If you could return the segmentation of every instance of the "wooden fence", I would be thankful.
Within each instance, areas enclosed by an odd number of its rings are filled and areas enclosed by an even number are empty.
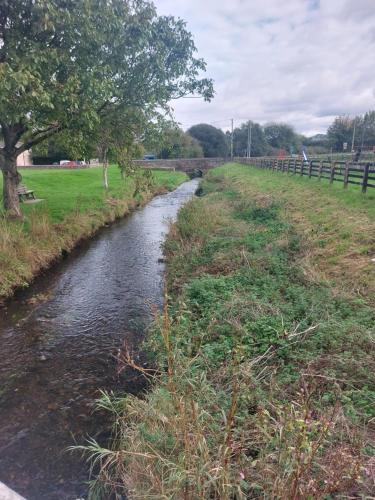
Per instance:
[[[375,188],[375,163],[356,163],[340,161],[333,161],[314,159],[307,161],[297,158],[290,158],[280,159],[268,157],[263,157],[259,158],[255,157],[253,158],[235,158],[235,161],[239,163],[258,167],[300,176],[314,177],[319,180],[324,179],[328,179],[331,185],[334,182],[341,182],[346,190],[349,184],[361,186],[362,192],[365,193],[368,188]]]

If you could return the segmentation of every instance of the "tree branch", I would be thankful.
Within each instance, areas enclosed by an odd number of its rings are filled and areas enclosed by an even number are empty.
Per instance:
[[[34,146],[63,130],[63,126],[52,126],[44,130],[39,131],[34,134],[32,138],[16,149],[17,156],[25,151],[30,149]]]

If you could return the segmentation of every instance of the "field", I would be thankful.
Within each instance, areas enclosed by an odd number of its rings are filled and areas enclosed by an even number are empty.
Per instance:
[[[94,442],[87,448],[101,468],[98,480],[93,483],[93,493],[107,499],[110,491],[127,492],[130,498],[214,498],[218,499],[249,498],[371,498],[375,490],[375,447],[374,443],[375,393],[374,337],[375,225],[373,195],[364,197],[357,191],[344,191],[325,184],[231,164],[210,171],[202,184],[202,196],[189,203],[180,211],[177,223],[172,226],[165,248],[168,265],[167,301],[163,313],[154,323],[146,347],[153,370],[138,367],[150,380],[151,387],[145,397],[103,395],[99,405],[112,413],[115,424],[115,438],[111,449],[103,449]],[[123,352],[122,363],[135,365],[128,352]]]
[[[102,168],[75,170],[21,170],[22,182],[29,188],[34,190],[36,197],[44,200],[36,204],[22,204],[24,221],[9,221],[0,211],[0,298],[10,295],[15,287],[27,285],[38,272],[47,266],[64,251],[68,251],[82,238],[88,237],[104,224],[124,215],[139,204],[146,202],[155,193],[174,188],[186,179],[185,173],[166,171],[154,171],[154,185],[134,197],[135,185],[133,180],[122,180],[118,168],[109,167],[109,189],[106,193],[102,186]],[[2,189],[2,180],[0,180],[0,189]]]

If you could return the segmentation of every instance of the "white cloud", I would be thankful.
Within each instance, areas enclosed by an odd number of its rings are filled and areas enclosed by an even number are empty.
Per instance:
[[[216,97],[210,104],[197,99],[183,99],[174,103],[175,115],[185,128],[197,122],[214,122],[218,127],[229,128],[229,118],[234,117],[238,123],[248,118],[263,123],[274,120],[288,122],[300,132],[310,134],[324,131],[337,114],[357,114],[375,108],[375,78],[373,69],[375,48],[375,0],[221,0],[220,4],[217,0],[154,0],[160,14],[170,14],[186,20],[188,29],[193,33],[199,55],[207,61],[207,75],[215,80]]]

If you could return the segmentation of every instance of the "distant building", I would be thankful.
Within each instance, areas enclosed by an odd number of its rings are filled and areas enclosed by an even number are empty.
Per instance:
[[[32,165],[32,157],[31,150],[27,150],[25,151],[17,157],[17,166],[20,167],[28,166]]]
[[[20,167],[28,166],[32,165],[32,155],[31,150],[27,150],[25,151],[17,157],[17,166]],[[0,143],[0,148],[2,148],[5,146],[4,145],[1,141]],[[20,143],[16,145],[19,146],[22,144]]]

